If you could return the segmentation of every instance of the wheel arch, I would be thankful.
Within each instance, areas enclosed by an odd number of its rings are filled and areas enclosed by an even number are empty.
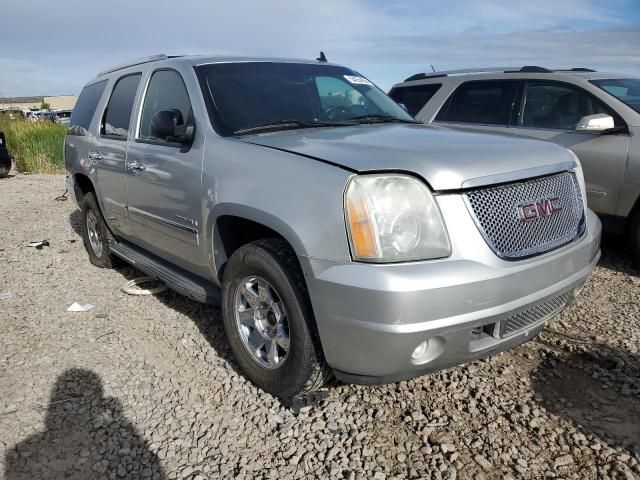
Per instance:
[[[281,219],[265,211],[249,206],[237,204],[219,204],[208,218],[206,227],[209,255],[213,265],[213,269],[216,280],[221,283],[223,271],[227,261],[233,253],[242,246],[253,241],[266,238],[280,238],[288,244],[296,255],[306,255],[306,250],[301,239],[292,228]]]

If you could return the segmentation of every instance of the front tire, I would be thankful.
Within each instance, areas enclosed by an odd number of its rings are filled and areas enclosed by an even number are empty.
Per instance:
[[[108,227],[101,212],[94,194],[90,192],[84,195],[81,212],[81,221],[83,244],[89,256],[90,262],[94,265],[101,268],[113,268],[116,261],[111,252],[111,248],[115,240]]]
[[[224,270],[222,290],[222,311],[225,330],[232,350],[241,369],[252,382],[264,390],[283,399],[321,388],[326,381],[327,371],[318,339],[308,292],[295,254],[285,242],[279,239],[268,239],[254,242],[241,247],[231,256]]]

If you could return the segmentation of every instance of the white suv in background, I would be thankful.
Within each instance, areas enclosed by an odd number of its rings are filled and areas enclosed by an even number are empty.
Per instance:
[[[640,261],[640,79],[586,69],[552,70],[535,66],[512,68],[496,68],[419,73],[394,86],[389,93],[394,100],[404,105],[410,114],[424,123],[446,126],[454,129],[538,139],[559,144],[573,151],[580,159],[584,172],[589,207],[601,216],[606,231],[629,234],[637,265]]]

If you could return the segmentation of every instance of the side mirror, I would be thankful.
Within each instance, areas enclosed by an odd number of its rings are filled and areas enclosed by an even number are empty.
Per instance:
[[[595,114],[583,117],[579,120],[575,128],[575,131],[580,132],[585,132],[600,133],[615,127],[615,123],[613,117],[606,114]]]
[[[194,133],[194,126],[186,124],[180,111],[175,109],[160,111],[154,114],[151,120],[151,134],[155,137],[166,141],[184,144],[189,144],[193,141]]]

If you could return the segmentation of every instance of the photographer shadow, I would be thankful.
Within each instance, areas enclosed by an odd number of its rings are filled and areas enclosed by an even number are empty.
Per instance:
[[[53,479],[87,479],[116,478],[161,480],[165,478],[159,459],[149,448],[145,440],[125,417],[121,403],[116,398],[104,396],[101,378],[95,373],[84,369],[69,369],[58,377],[51,393],[50,402],[46,405],[45,430],[18,443],[14,448],[7,450],[4,463],[6,480],[22,480],[42,478]]]

